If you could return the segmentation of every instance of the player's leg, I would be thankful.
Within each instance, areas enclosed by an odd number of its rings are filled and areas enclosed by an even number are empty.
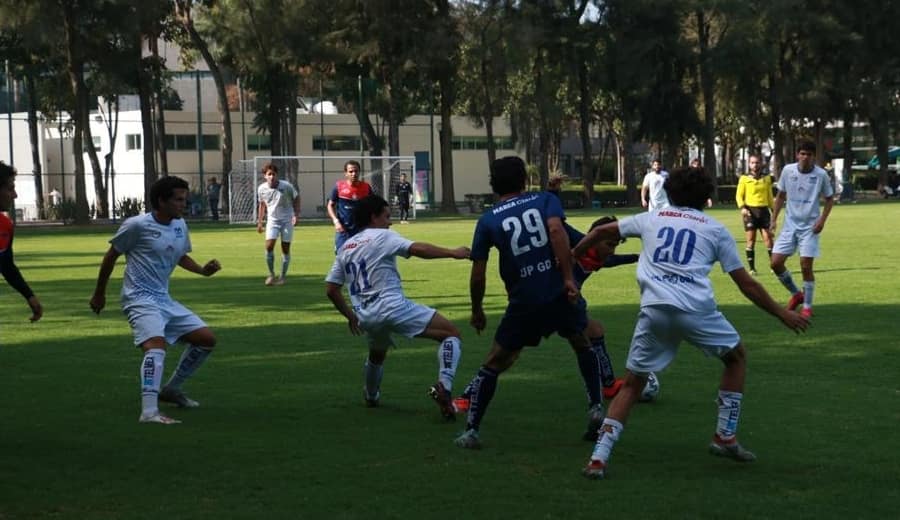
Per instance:
[[[132,329],[135,345],[141,348],[143,353],[140,370],[141,392],[141,414],[138,421],[165,424],[174,424],[179,422],[160,413],[159,406],[159,395],[161,386],[168,343],[165,338],[165,318],[157,305],[150,303],[127,304],[123,310]]]
[[[746,242],[745,253],[748,263],[749,270],[751,275],[756,275],[755,264],[755,252],[756,228],[754,225],[752,211],[751,214],[743,217],[743,221],[744,225]]]
[[[198,402],[188,397],[184,392],[182,386],[205,362],[215,347],[217,342],[215,335],[199,317],[178,302],[173,301],[165,308],[168,314],[165,337],[170,344],[183,343],[185,347],[178,364],[160,394],[160,400],[172,403],[183,408],[194,408],[199,406]]]
[[[717,400],[718,410],[716,432],[709,447],[710,453],[743,462],[749,462],[757,459],[753,453],[745,449],[738,443],[736,435],[740,416],[744,385],[746,374],[746,351],[742,343],[738,343],[737,347],[728,352],[720,358],[724,364]]]
[[[794,281],[790,271],[785,266],[786,259],[795,252],[798,244],[797,238],[795,232],[786,225],[786,227],[778,237],[774,245],[770,265],[773,272],[776,276],[781,284],[790,292],[791,297],[787,305],[789,309],[793,310],[803,302],[803,294],[797,286]]]
[[[771,213],[769,208],[763,208],[759,221],[758,229],[762,235],[769,259],[770,264],[773,252],[773,237],[770,231],[771,223]]]
[[[386,357],[388,345],[374,337],[370,337],[368,355],[364,367],[364,399],[367,407],[377,407],[380,399],[380,386],[383,378],[384,364]]]
[[[603,388],[603,396],[607,399],[613,398],[625,381],[621,379],[616,379],[612,362],[606,347],[605,336],[605,330],[601,322],[589,318],[586,332],[591,344],[591,349],[597,358],[598,362],[600,380]]]
[[[455,444],[459,447],[471,449],[478,449],[482,446],[479,436],[480,425],[496,390],[499,375],[513,365],[521,352],[521,348],[510,350],[501,346],[496,337],[484,363],[466,388],[469,393],[469,406],[467,417],[466,431],[455,439]]]
[[[268,275],[265,281],[265,285],[273,285],[275,279],[274,266],[274,249],[276,241],[276,235],[270,237],[270,226],[267,222],[266,232],[265,249],[265,256]]]
[[[437,382],[429,390],[429,394],[437,403],[445,419],[455,419],[455,413],[452,402],[452,389],[453,383],[461,355],[461,335],[459,329],[445,317],[439,313],[435,312],[425,329],[417,336],[434,340],[440,342],[437,354],[439,370]]]
[[[281,246],[282,256],[281,273],[276,283],[278,285],[283,285],[291,260],[290,251],[294,230],[294,226],[289,222],[284,225],[282,229],[281,238]]]
[[[819,235],[809,231],[801,237],[799,246],[800,262],[801,270],[804,283],[804,292],[803,307],[800,313],[809,318],[812,316],[813,301],[815,289],[814,260],[819,254]]]

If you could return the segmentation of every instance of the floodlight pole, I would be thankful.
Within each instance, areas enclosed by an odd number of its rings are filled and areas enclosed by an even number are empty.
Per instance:
[[[9,166],[14,168],[14,154],[13,131],[12,114],[13,106],[12,83],[9,70],[9,61],[8,58],[5,62],[5,71],[7,91],[7,107],[9,154]],[[15,200],[13,200],[10,210],[12,220],[16,221]]]
[[[201,216],[205,215],[205,205],[206,197],[203,196],[205,188],[204,181],[203,142],[202,119],[201,84],[201,71],[195,70],[196,77],[197,117],[197,142],[198,156],[199,178],[199,185],[198,190],[201,195],[200,207],[202,212]]]
[[[321,167],[321,175],[322,193],[325,194],[325,151],[326,143],[324,131],[324,114],[323,105],[324,101],[323,94],[323,82],[320,75],[319,82],[319,104],[318,102],[320,119],[320,145]]]

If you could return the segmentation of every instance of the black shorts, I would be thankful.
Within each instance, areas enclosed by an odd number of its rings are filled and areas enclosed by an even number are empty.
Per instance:
[[[410,207],[410,202],[411,201],[400,198],[398,201],[399,206],[401,209],[408,210]]]
[[[546,338],[555,332],[561,336],[567,338],[584,331],[587,325],[586,305],[571,304],[563,293],[554,301],[542,304],[519,304],[513,303],[508,306],[495,334],[494,339],[503,349],[513,351],[519,350],[525,346],[535,346],[539,344],[542,338]]]
[[[744,229],[748,231],[750,230],[769,229],[771,226],[771,215],[768,207],[748,207],[750,214],[743,217]]]

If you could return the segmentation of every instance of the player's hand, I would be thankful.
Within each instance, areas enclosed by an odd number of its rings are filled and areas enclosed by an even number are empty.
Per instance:
[[[203,266],[201,275],[209,277],[218,272],[222,267],[218,260],[214,259],[208,262]]]
[[[470,323],[478,335],[485,329],[486,325],[486,316],[483,310],[474,311],[473,309],[470,320]]]
[[[824,228],[824,224],[821,220],[817,220],[812,230],[813,234],[820,234]]]
[[[745,217],[749,216],[750,214],[749,210],[746,208],[742,208],[741,211],[741,215]]]
[[[461,260],[470,258],[471,249],[468,247],[463,246],[453,250],[453,258]]]
[[[356,336],[362,335],[364,332],[360,327],[358,318],[354,312],[348,319],[348,326],[352,334]]]
[[[263,223],[259,222],[257,224],[257,232],[259,233],[263,233],[264,229]]]
[[[580,291],[579,289],[573,280],[567,280],[564,284],[566,291],[567,298],[569,302],[573,304],[577,302],[580,296]]]
[[[43,314],[43,310],[42,305],[36,295],[32,295],[32,296],[28,298],[27,302],[32,311],[32,316],[29,318],[31,322],[35,322],[41,319]]]
[[[292,218],[292,225],[296,225],[298,220],[298,216],[297,215],[293,215]]]
[[[648,202],[643,200],[642,201],[642,206],[643,208],[647,208],[648,206]]]
[[[776,224],[773,220],[772,222],[769,229],[770,234],[774,235],[776,231]]]
[[[344,228],[339,220],[335,219],[334,223],[335,231],[339,233],[344,233],[345,229]]]
[[[105,295],[95,293],[92,297],[89,303],[91,309],[94,313],[99,315],[101,311],[105,306],[106,300]]]
[[[779,318],[785,326],[792,330],[796,333],[805,332],[810,325],[809,319],[796,312],[783,309],[782,313],[779,316]]]

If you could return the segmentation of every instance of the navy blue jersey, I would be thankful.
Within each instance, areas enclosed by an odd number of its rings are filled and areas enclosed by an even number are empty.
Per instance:
[[[396,193],[399,201],[401,203],[409,204],[411,198],[412,190],[412,185],[407,181],[397,183]]]
[[[479,218],[474,234],[470,256],[472,260],[487,260],[491,247],[497,247],[500,256],[499,265],[501,277],[504,281],[510,303],[525,303],[534,304],[553,301],[563,289],[562,275],[557,268],[546,221],[553,217],[564,219],[564,213],[558,198],[544,192],[520,194],[496,204]]]

